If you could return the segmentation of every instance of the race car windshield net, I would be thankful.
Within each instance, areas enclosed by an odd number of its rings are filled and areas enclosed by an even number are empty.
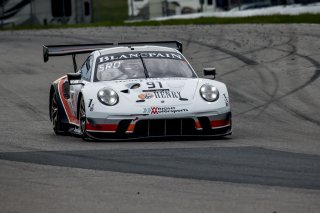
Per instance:
[[[175,77],[192,78],[196,77],[192,69],[181,54],[172,52],[134,52],[132,53],[121,53],[109,55],[105,55],[98,58],[96,64],[95,81],[105,81],[114,80],[133,79],[146,78],[146,71],[149,78],[162,78]]]

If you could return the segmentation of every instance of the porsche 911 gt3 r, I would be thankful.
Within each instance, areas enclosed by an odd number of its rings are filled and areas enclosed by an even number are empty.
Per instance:
[[[182,54],[182,44],[176,41],[167,42],[149,42],[92,44],[74,45],[64,45],[44,46],[44,62],[48,61],[50,56],[72,55],[75,73],[70,73],[54,81],[50,89],[49,110],[54,132],[58,134],[69,132],[80,135],[84,138],[99,139],[125,139],[145,137],[182,136],[194,136],[198,135],[221,136],[230,135],[232,131],[231,112],[228,92],[225,84],[213,79],[199,78],[187,60]],[[76,62],[76,54],[91,53],[78,71]],[[211,75],[215,78],[215,68],[204,68],[204,75]]]

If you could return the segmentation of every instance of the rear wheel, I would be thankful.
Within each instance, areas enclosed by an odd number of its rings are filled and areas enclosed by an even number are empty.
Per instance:
[[[68,129],[65,124],[64,125],[61,121],[60,114],[59,115],[60,111],[59,106],[57,102],[57,94],[54,92],[52,95],[51,103],[50,114],[51,121],[53,126],[53,130],[57,135],[61,135],[66,133]]]

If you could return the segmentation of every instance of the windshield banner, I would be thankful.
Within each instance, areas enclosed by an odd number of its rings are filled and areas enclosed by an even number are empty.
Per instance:
[[[184,60],[183,56],[181,54],[172,52],[157,52],[153,51],[151,52],[143,52],[121,53],[105,55],[98,58],[97,61],[98,64],[106,62],[114,61],[119,60],[135,59],[144,58],[150,58],[167,59]]]

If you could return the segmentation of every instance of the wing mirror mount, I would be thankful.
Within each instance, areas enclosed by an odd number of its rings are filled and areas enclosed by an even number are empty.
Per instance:
[[[80,84],[82,85],[84,84],[80,81],[81,79],[81,73],[68,73],[67,75],[68,81],[70,85],[76,85]]]
[[[213,76],[212,80],[213,79],[217,78],[216,77],[216,68],[204,68],[203,70],[204,76]]]

